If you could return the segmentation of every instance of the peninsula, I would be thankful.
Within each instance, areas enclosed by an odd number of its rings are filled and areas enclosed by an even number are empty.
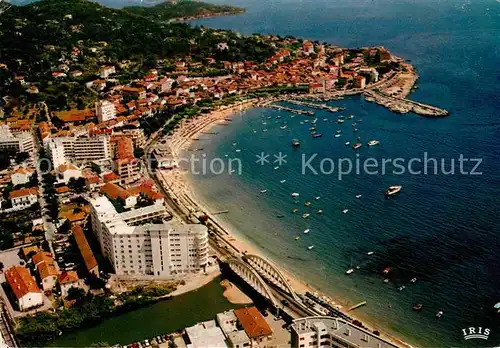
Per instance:
[[[289,324],[305,316],[332,315],[362,337],[370,337],[374,345],[395,346],[376,329],[346,314],[328,297],[315,294],[314,290],[263,258],[255,248],[237,239],[197,202],[177,166],[181,154],[199,134],[215,123],[228,122],[234,112],[288,98],[326,100],[357,94],[400,113],[412,112],[431,117],[447,115],[447,111],[407,99],[418,77],[411,64],[395,56],[385,47],[345,48],[326,43],[276,35],[242,35],[231,31],[194,27],[175,21],[214,15],[242,13],[242,9],[191,2],[182,2],[147,8],[110,9],[86,0],[44,0],[24,6],[4,6],[0,26],[0,119],[1,123],[0,150],[5,158],[1,165],[2,192],[0,246],[7,253],[0,256],[1,266],[6,268],[3,318],[7,327],[25,342],[40,345],[47,339],[151,302],[201,283],[197,277],[213,271],[218,275],[217,260],[251,286],[255,287],[274,313],[279,310],[277,299],[290,305],[278,314]],[[263,276],[262,267],[271,267],[274,279]],[[135,283],[139,280],[161,282],[151,286]],[[166,268],[160,253],[169,259]],[[291,326],[296,332],[299,321]],[[354,338],[344,339],[354,345]]]

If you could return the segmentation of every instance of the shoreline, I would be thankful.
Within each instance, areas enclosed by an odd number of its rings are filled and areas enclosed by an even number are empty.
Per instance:
[[[211,223],[218,229],[224,233],[223,240],[236,251],[242,254],[254,254],[275,262],[265,252],[247,240],[243,234],[214,215],[210,213],[209,205],[193,190],[193,184],[187,171],[180,168],[167,170],[160,170],[157,178],[165,183],[164,188],[174,199],[179,207],[188,214],[204,212],[208,217]],[[197,136],[229,118],[234,117],[236,113],[246,109],[265,105],[276,99],[271,97],[266,99],[256,99],[237,103],[215,111],[209,114],[199,116],[192,121],[183,120],[180,125],[171,136],[167,137],[167,142],[170,147],[174,159],[179,160],[186,151],[195,143]],[[361,321],[372,332],[376,330],[380,331],[380,336],[398,345],[410,347],[411,345],[392,335],[387,334],[383,328],[373,324],[369,317],[346,311],[348,301],[335,296],[332,302],[335,306],[340,306],[340,310],[357,320]],[[315,288],[288,269],[278,266],[292,286],[299,293],[309,291],[332,300],[332,296]]]

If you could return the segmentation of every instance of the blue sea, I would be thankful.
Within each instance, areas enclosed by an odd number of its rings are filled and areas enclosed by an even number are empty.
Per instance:
[[[354,97],[330,103],[347,109],[339,115],[356,117],[341,124],[334,123],[339,114],[317,111],[317,130],[324,137],[313,139],[309,134],[312,118],[263,108],[255,108],[236,116],[228,125],[214,127],[215,135],[205,135],[193,146],[203,148],[208,158],[240,158],[242,174],[191,175],[197,193],[214,211],[229,209],[229,214],[219,216],[239,234],[261,248],[266,255],[319,288],[351,305],[366,300],[369,305],[357,310],[357,315],[415,345],[422,346],[492,346],[500,344],[500,316],[493,313],[492,306],[500,300],[499,220],[500,120],[500,3],[493,0],[472,1],[309,0],[236,1],[225,2],[247,8],[247,14],[195,21],[196,25],[232,29],[248,35],[255,32],[297,36],[345,47],[385,46],[394,54],[410,60],[420,75],[417,88],[410,98],[449,109],[450,117],[436,119],[424,118],[414,114],[395,114],[360,97]],[[383,159],[421,159],[425,156],[437,159],[440,168],[436,176],[430,166],[427,174],[392,174],[393,167],[388,166],[385,174],[350,173],[339,180],[337,167],[331,174],[329,164],[337,164],[340,158],[363,161],[370,156],[381,163]],[[491,329],[489,340],[463,340],[462,328],[479,327]],[[465,159],[480,159],[479,175],[460,174],[460,156]],[[301,171],[302,156],[308,157],[317,154],[311,165],[319,171],[319,160],[324,159],[325,174]],[[401,193],[392,199],[384,198],[384,190],[395,183],[403,186]],[[364,145],[356,154],[345,142],[355,142],[358,136]],[[255,163],[260,153],[269,154],[271,163],[263,165]],[[455,174],[442,174],[441,159],[449,173],[452,159],[455,163]],[[280,152],[288,157],[282,166],[272,163]],[[349,276],[343,274],[352,263],[361,267]],[[391,267],[389,284],[384,283],[382,270]],[[463,163],[463,171],[470,171],[474,165],[472,160]],[[367,148],[366,141],[378,139],[381,145]],[[420,314],[411,310],[416,302],[424,305]],[[301,140],[300,149],[290,147],[293,138]],[[423,171],[423,165],[415,161],[411,169]],[[293,191],[301,194],[296,204],[290,195]],[[439,310],[445,313],[440,321],[435,316]],[[305,211],[312,215],[306,219],[299,216]],[[301,232],[307,228],[311,231],[306,235]],[[334,136],[340,129],[341,137]]]

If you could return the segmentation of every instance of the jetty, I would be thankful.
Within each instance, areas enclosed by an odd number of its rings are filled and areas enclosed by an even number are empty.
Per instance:
[[[437,117],[449,116],[449,111],[437,107],[403,98],[395,97],[375,89],[373,90],[365,90],[364,92],[365,100],[376,103],[385,107],[394,112],[400,113],[405,114],[403,113],[413,112],[422,116]]]
[[[217,215],[229,213],[229,210],[223,210],[221,211],[213,212],[212,215]]]
[[[284,100],[285,102],[297,105],[304,106],[311,108],[326,110],[333,113],[345,110],[345,108],[341,107],[337,107],[329,106],[325,104],[321,104],[304,101],[303,101],[291,99],[287,100]]]
[[[348,311],[351,311],[363,306],[367,304],[367,301],[363,301],[349,308]]]
[[[268,104],[267,106],[274,109],[286,111],[297,114],[313,116],[316,114],[312,111],[305,110],[290,108],[285,106],[274,104]]]

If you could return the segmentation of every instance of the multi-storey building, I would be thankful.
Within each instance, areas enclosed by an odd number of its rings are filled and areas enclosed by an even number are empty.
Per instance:
[[[19,132],[15,134],[12,133],[7,125],[2,125],[4,126],[0,126],[0,150],[10,150],[14,152],[25,152],[32,153],[34,150],[34,143],[33,136],[31,132]]]
[[[143,130],[140,128],[125,128],[125,127],[117,131],[113,130],[113,137],[128,137],[132,139],[134,147],[138,148],[142,148],[145,146],[146,142],[146,138],[145,138]]]
[[[53,139],[48,143],[47,148],[49,154],[55,167],[68,162],[82,163],[85,162],[103,160],[111,160],[111,154],[110,139],[109,135],[103,134],[97,134],[93,135],[82,135],[74,137],[57,137]]]
[[[106,100],[102,100],[104,101],[99,101],[95,103],[96,113],[97,118],[99,123],[100,123],[116,118],[116,109],[114,104]]]
[[[154,205],[119,214],[111,202],[106,197],[100,196],[91,200],[91,214],[92,228],[100,243],[102,252],[108,259],[112,265],[117,275],[139,277],[152,276],[167,279],[198,272],[204,269],[208,261],[208,232],[206,226],[195,224],[183,224],[179,222],[167,222],[134,226],[134,224],[154,219],[166,214],[164,206]]]
[[[117,141],[115,159],[115,169],[116,173],[120,176],[120,182],[123,184],[128,184],[132,183],[136,181],[141,178],[139,167],[139,160],[134,157],[134,150],[133,143],[132,139],[126,137],[122,137]]]
[[[291,326],[291,346],[301,348],[310,347],[314,348],[343,347],[391,348],[398,346],[376,335],[369,331],[354,325],[351,323],[339,318],[323,316],[316,317],[311,317],[301,318],[294,321]]]

